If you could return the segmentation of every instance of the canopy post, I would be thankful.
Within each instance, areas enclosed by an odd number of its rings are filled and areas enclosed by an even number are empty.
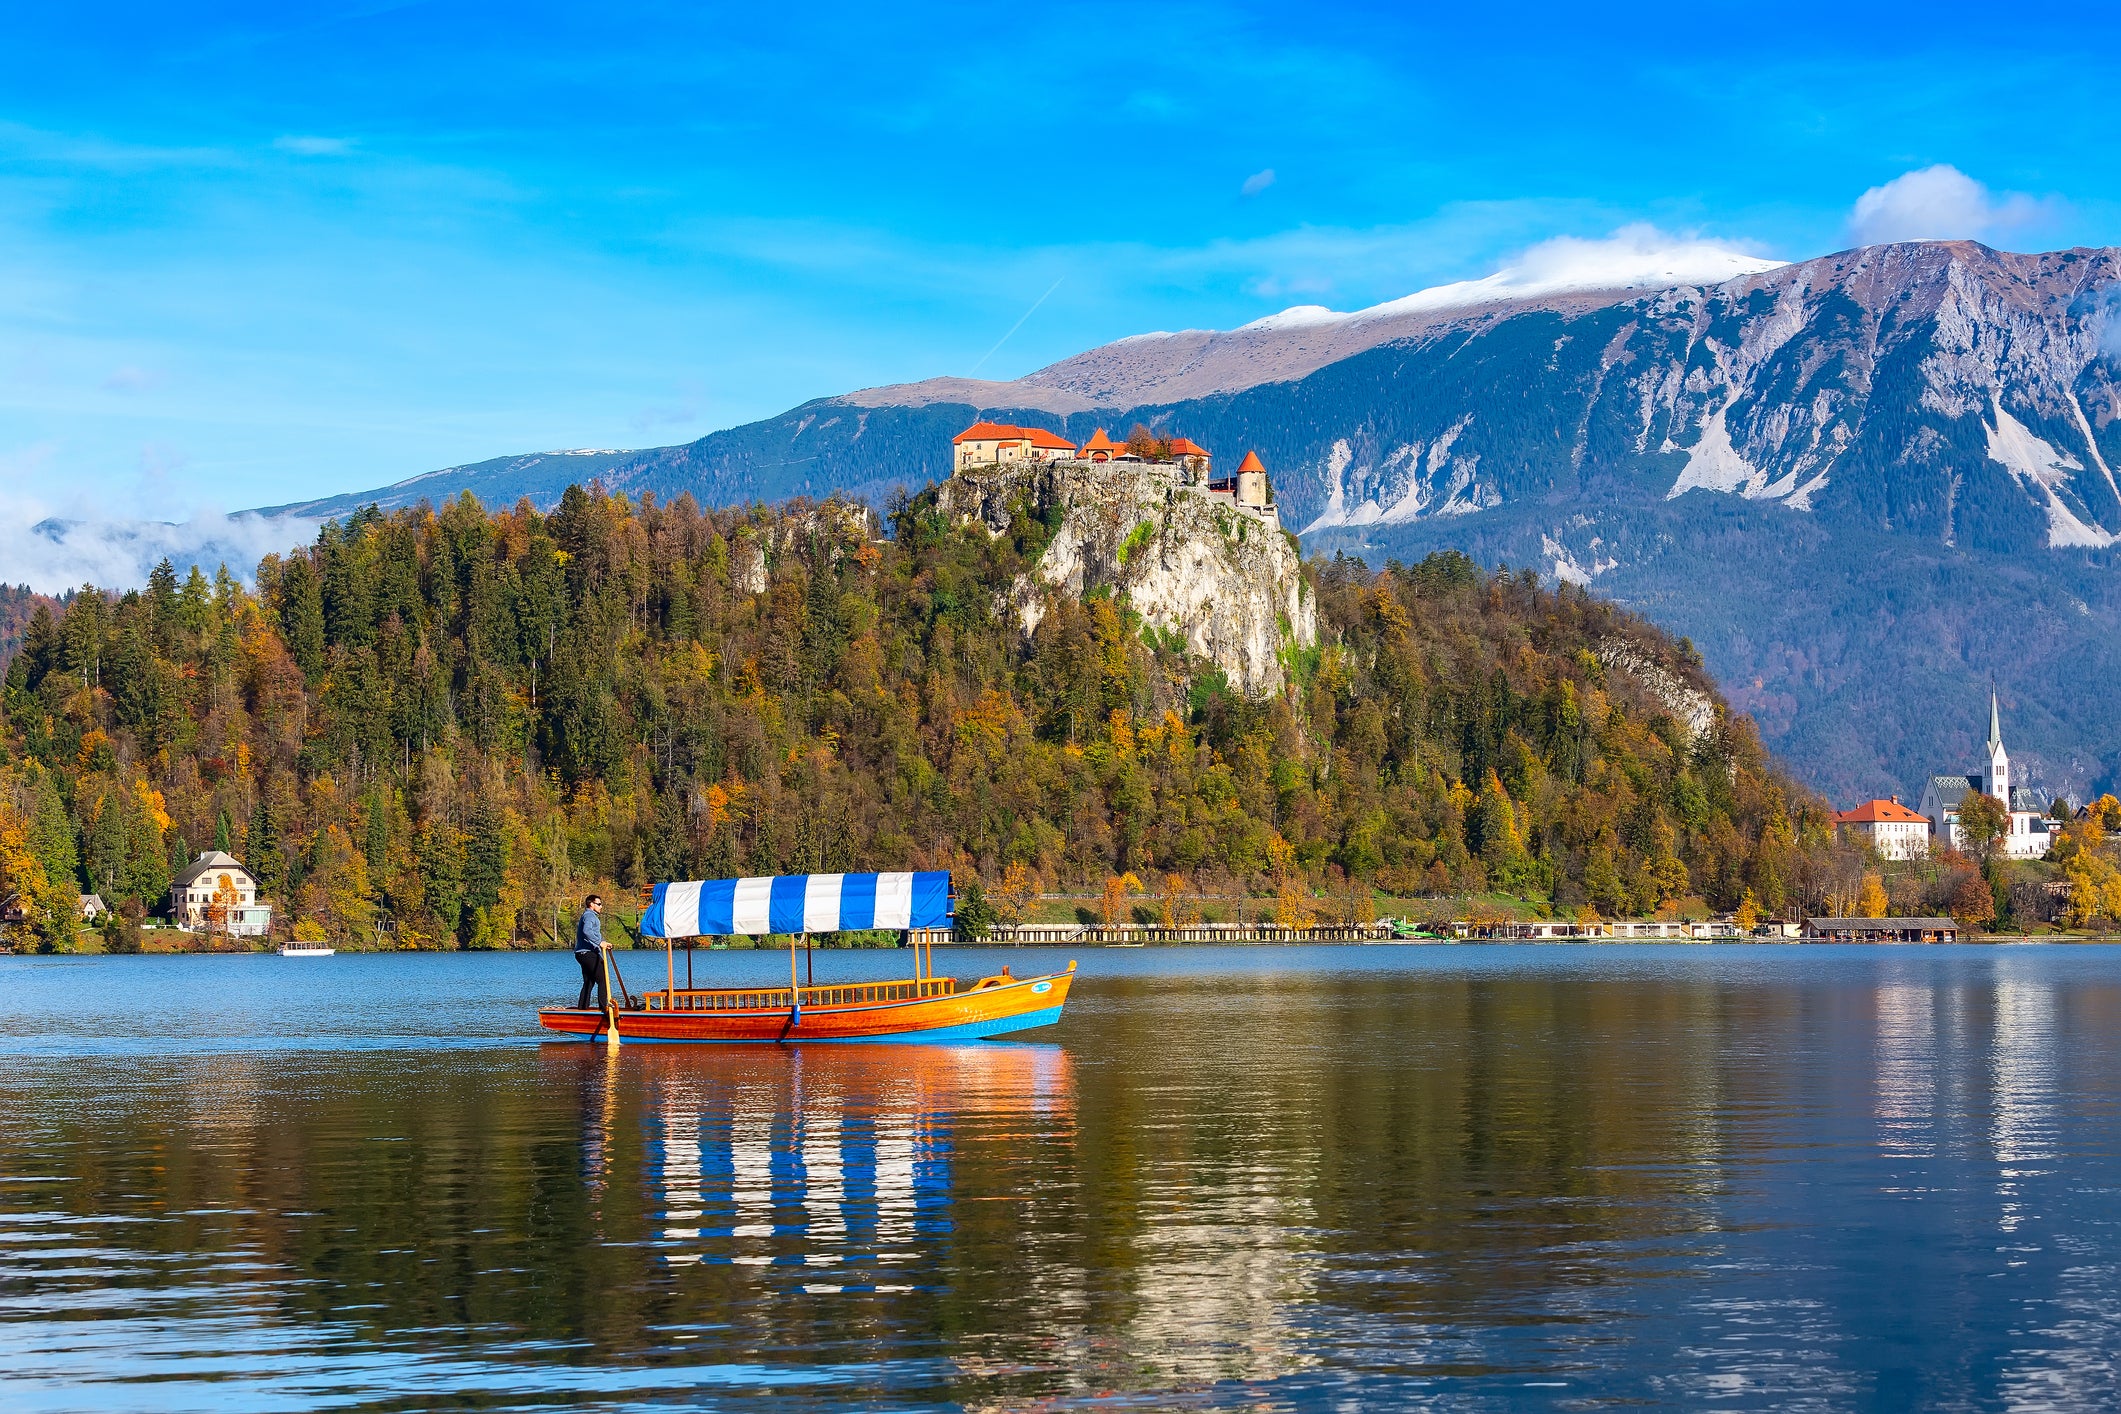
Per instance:
[[[797,966],[797,944],[799,935],[791,934],[790,953],[791,982],[792,1024],[800,1024],[800,987]],[[802,934],[802,938],[807,939],[807,934]]]
[[[675,1010],[674,940],[666,935],[666,964],[668,976],[668,989],[666,993],[666,1009]]]

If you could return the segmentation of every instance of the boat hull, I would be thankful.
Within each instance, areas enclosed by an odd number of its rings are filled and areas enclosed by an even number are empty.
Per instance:
[[[789,1009],[708,1011],[623,1010],[617,1013],[618,1038],[623,1042],[705,1043],[877,1043],[981,1040],[1054,1024],[1059,1020],[1073,975],[1064,973],[947,995],[884,1003],[804,1006],[798,1020]],[[539,1012],[540,1024],[553,1032],[599,1040],[606,1038],[606,1014],[591,1009],[551,1008]]]

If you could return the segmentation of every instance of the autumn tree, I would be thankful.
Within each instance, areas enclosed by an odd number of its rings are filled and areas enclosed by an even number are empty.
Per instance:
[[[1981,859],[1989,858],[2008,834],[2010,826],[2009,812],[2003,803],[1988,795],[1969,789],[1958,805],[1958,830],[1969,851]]]
[[[1855,916],[1866,918],[1882,918],[1888,915],[1890,907],[1882,877],[1874,872],[1865,872],[1855,907]]]
[[[989,896],[999,920],[1012,926],[1022,924],[1038,891],[1039,881],[1028,865],[1018,860],[1009,864]]]
[[[1994,898],[1989,885],[1977,872],[1963,871],[1954,879],[1949,896],[1949,912],[1964,926],[1969,927],[1991,921],[1995,916]]]
[[[1103,885],[1100,917],[1108,927],[1129,921],[1129,899],[1143,891],[1143,883],[1132,871],[1107,877]]]

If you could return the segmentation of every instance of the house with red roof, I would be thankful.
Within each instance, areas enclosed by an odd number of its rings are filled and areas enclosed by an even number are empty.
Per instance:
[[[1003,424],[982,420],[975,423],[953,438],[954,469],[1022,460],[1050,461],[1075,459],[1079,453],[1075,443],[1047,429]]]
[[[1835,826],[1838,837],[1866,844],[1883,858],[1904,859],[1919,857],[1928,853],[1932,824],[1926,816],[1900,803],[1898,797],[1868,800],[1849,811],[1835,811]]]

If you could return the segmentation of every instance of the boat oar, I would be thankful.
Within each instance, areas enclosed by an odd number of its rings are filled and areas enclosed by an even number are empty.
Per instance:
[[[622,974],[618,974],[618,982],[621,995],[629,1009],[638,1009],[639,1003],[627,987]],[[641,940],[641,934],[622,919],[616,919],[620,926],[632,934],[637,945]],[[612,961],[614,973],[618,972],[614,953]]]
[[[605,1016],[607,1031],[607,1047],[615,1052],[621,1043],[612,983],[613,975],[616,971],[609,944],[602,944],[599,949],[606,973],[604,990]]]

